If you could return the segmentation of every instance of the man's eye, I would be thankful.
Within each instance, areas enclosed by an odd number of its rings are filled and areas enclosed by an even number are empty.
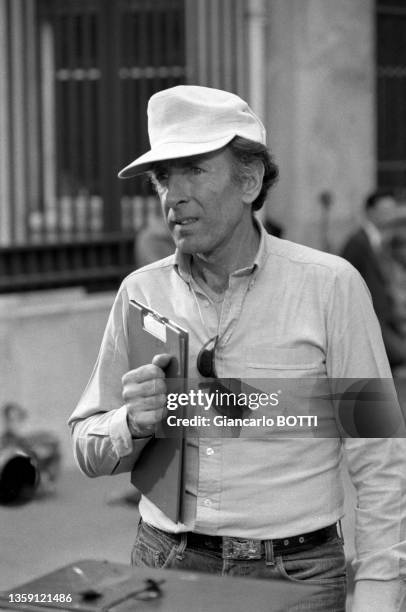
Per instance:
[[[203,173],[203,169],[201,167],[197,166],[193,166],[192,165],[191,170],[194,175],[198,175],[202,173]]]

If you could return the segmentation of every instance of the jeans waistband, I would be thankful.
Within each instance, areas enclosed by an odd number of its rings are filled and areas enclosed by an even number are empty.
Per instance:
[[[290,554],[306,550],[325,543],[329,540],[334,538],[338,535],[336,523],[317,530],[293,536],[282,538],[264,540],[226,536],[216,536],[192,532],[187,532],[184,534],[170,534],[154,527],[157,531],[161,531],[164,535],[177,538],[182,535],[186,535],[187,547],[202,549],[217,553],[226,559],[261,559],[264,555],[266,546],[271,546],[274,555],[286,554]]]

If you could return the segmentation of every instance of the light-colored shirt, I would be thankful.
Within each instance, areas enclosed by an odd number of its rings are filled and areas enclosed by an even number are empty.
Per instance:
[[[221,310],[193,280],[188,257],[177,254],[138,270],[127,277],[120,288],[109,318],[96,365],[88,385],[71,419],[75,457],[80,467],[89,477],[130,471],[147,441],[132,439],[126,423],[126,409],[123,405],[121,378],[129,369],[127,318],[130,298],[138,300],[189,331],[189,377],[197,379],[196,356],[209,338],[219,335],[215,358],[217,373],[220,378],[391,378],[380,330],[366,286],[357,271],[343,259],[267,235],[261,227],[260,247],[252,265],[231,274]],[[389,580],[399,577],[399,564],[405,560],[405,502],[406,448],[404,439],[310,438],[271,438],[267,439],[201,438],[187,440],[184,506],[185,522],[175,524],[143,495],[139,510],[145,521],[169,532],[189,531],[263,539],[287,537],[314,530],[333,523],[343,515],[343,489],[340,476],[341,451],[346,451],[350,473],[358,494],[356,521],[357,579]]]

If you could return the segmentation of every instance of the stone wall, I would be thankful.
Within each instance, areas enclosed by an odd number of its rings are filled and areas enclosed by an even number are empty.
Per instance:
[[[319,198],[322,192],[329,191],[333,197],[327,239],[334,252],[357,220],[364,195],[374,187],[375,179],[374,50],[374,0],[268,0],[267,125],[270,145],[280,165],[281,179],[271,198],[269,211],[287,227],[287,238],[317,247],[325,247],[324,221]]]

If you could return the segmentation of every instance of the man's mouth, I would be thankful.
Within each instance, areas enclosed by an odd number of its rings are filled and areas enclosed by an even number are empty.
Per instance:
[[[178,219],[174,221],[175,225],[183,225],[181,226],[189,225],[197,221],[197,218],[189,217],[191,218]]]

